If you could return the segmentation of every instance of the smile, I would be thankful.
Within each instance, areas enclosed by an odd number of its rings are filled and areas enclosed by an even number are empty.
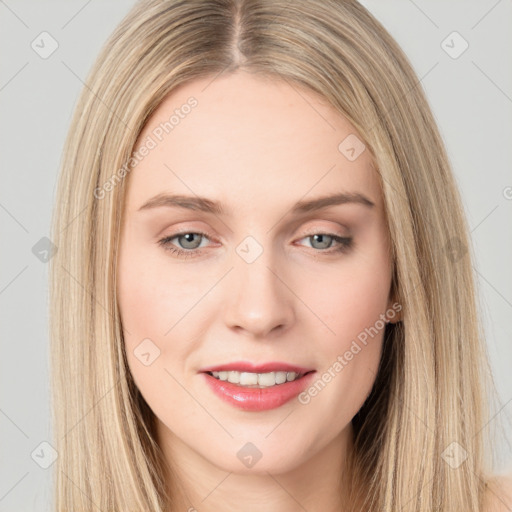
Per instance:
[[[224,381],[244,387],[256,388],[264,388],[279,385],[300,379],[304,374],[294,372],[278,371],[276,372],[260,373],[233,371],[216,371],[208,373],[219,380]]]
[[[236,408],[246,411],[260,412],[278,408],[294,399],[310,385],[315,372],[314,370],[304,374],[293,372],[280,372],[257,373],[233,371],[217,372],[202,372],[201,374],[205,380],[207,385],[216,397]],[[238,379],[238,383],[230,381]]]

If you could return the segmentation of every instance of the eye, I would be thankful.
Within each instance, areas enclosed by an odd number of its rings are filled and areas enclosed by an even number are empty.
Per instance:
[[[326,233],[316,233],[306,236],[300,240],[311,240],[312,245],[314,249],[318,249],[320,250],[317,252],[334,253],[344,252],[351,248],[353,239],[350,237],[343,237],[338,235]],[[333,241],[339,245],[332,248]],[[332,249],[326,251],[325,249]]]
[[[201,248],[201,243],[204,239],[209,240],[209,235],[202,232],[184,232],[174,234],[166,237],[158,241],[158,244],[168,251],[180,257],[187,258],[193,257],[200,254],[203,251],[195,250]],[[326,233],[314,233],[299,240],[312,240],[313,249],[318,249],[317,252],[329,254],[344,252],[348,251],[352,246],[352,237],[343,237],[338,235]],[[172,241],[176,239],[181,247],[177,247]],[[333,248],[333,243],[339,244]]]
[[[181,257],[191,257],[200,252],[194,250],[200,247],[201,239],[208,239],[208,235],[206,233],[198,232],[184,232],[171,235],[162,239],[157,242],[167,250]],[[175,238],[179,241],[183,248],[177,247],[171,243]]]

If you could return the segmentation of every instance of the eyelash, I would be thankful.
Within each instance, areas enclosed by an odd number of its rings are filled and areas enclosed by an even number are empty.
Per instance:
[[[157,242],[158,244],[164,248],[164,250],[168,251],[180,258],[187,258],[194,257],[201,253],[201,251],[197,249],[188,249],[190,250],[180,249],[170,244],[172,239],[188,234],[195,234],[210,239],[209,234],[202,232],[184,231],[165,237]],[[317,249],[316,252],[324,254],[332,255],[346,252],[352,248],[353,242],[352,237],[344,237],[329,233],[318,232],[304,236],[301,240],[305,238],[311,238],[316,235],[326,235],[332,238],[336,242],[340,244],[338,248],[322,250]]]

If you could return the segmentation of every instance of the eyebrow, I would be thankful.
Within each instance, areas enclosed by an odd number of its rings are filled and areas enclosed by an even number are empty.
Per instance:
[[[217,215],[227,215],[228,213],[224,208],[221,203],[207,198],[195,196],[160,194],[151,198],[139,208],[139,211],[160,207],[174,207],[209,213]],[[347,204],[360,204],[366,207],[371,208],[375,206],[373,202],[361,193],[355,192],[349,193],[340,193],[297,202],[291,209],[292,214],[307,213],[336,205]]]

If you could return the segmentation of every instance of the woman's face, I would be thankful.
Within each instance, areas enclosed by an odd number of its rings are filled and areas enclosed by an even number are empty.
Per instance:
[[[397,310],[390,297],[391,269],[389,241],[377,172],[371,166],[370,154],[356,137],[354,127],[311,92],[282,81],[266,81],[243,72],[188,83],[173,92],[152,115],[135,147],[141,160],[130,172],[122,229],[118,273],[118,295],[128,363],[136,385],[157,418],[158,435],[166,453],[237,473],[268,471],[275,474],[295,469],[331,448],[342,448],[349,438],[351,421],[371,390],[378,368],[384,330],[383,315],[393,318]],[[339,202],[312,202],[343,193]],[[205,371],[219,366],[219,380]],[[293,382],[294,373],[311,372]],[[188,196],[173,202],[168,196]]]

